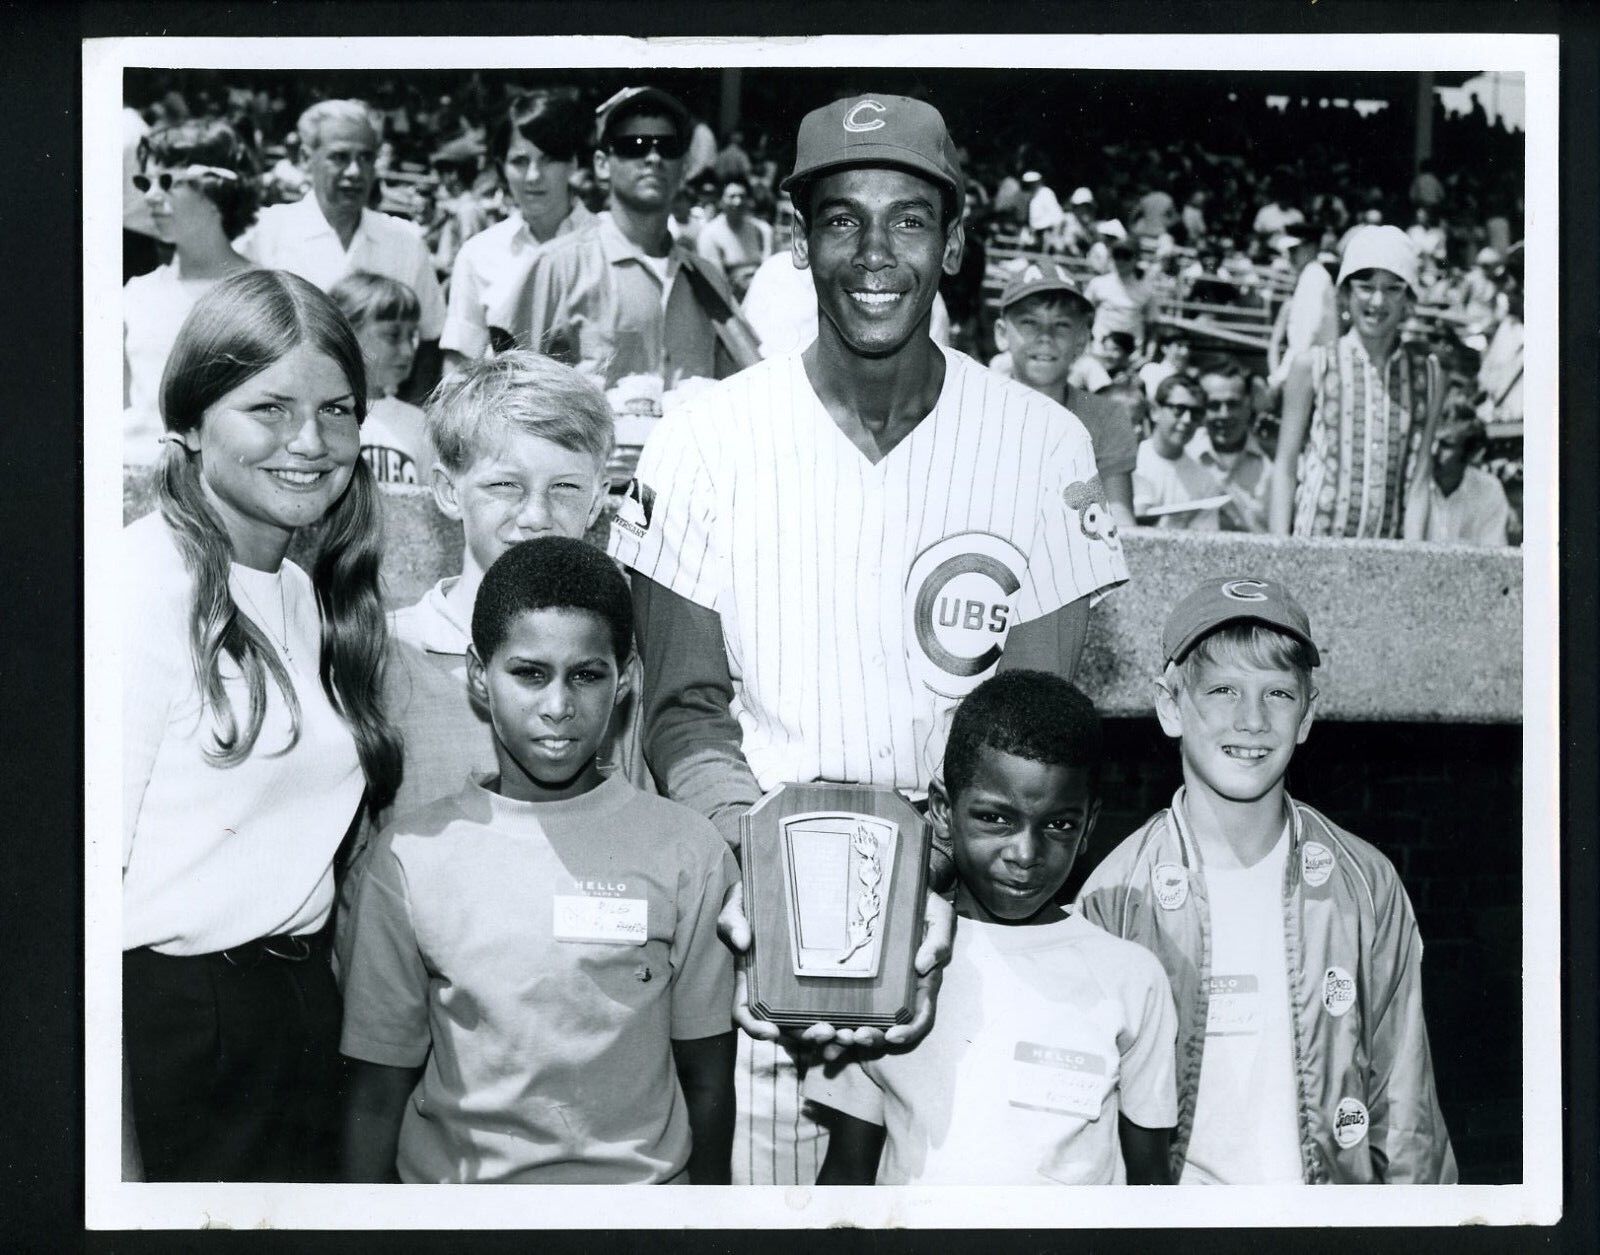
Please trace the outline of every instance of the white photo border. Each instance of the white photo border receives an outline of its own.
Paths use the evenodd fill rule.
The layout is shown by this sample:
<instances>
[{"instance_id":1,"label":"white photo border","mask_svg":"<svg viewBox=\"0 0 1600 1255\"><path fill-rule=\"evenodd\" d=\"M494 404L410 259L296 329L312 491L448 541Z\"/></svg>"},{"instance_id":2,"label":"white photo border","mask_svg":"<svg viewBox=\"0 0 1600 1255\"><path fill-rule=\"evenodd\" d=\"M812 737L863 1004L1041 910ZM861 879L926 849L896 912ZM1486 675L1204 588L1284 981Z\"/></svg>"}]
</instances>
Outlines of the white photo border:
<instances>
[{"instance_id":1,"label":"white photo border","mask_svg":"<svg viewBox=\"0 0 1600 1255\"><path fill-rule=\"evenodd\" d=\"M96 682L85 687L85 1221L90 1228L593 1228L714 1228L806 1228L833 1225L960 1228L1360 1226L1555 1223L1562 1211L1560 968L1559 729L1557 567L1557 245L1558 39L1555 35L1415 34L1393 39L1372 35L1043 35L708 37L103 39L84 41L83 110L85 663ZM122 502L120 366L120 117L123 71L130 67L330 70L470 68L516 70L637 67L641 70L922 65L927 67L1197 70L1497 70L1524 74L1526 109L1526 482L1541 488L1525 495L1523 675L1523 1181L1513 1186L1234 1187L1224 1191L1084 1186L1065 1193L1038 1188L698 1188L691 1197L652 1187L609 1187L602 1214L592 1187L403 1187L126 1184L120 1178L120 835L120 680L118 622L123 611L115 574Z\"/></svg>"}]
</instances>

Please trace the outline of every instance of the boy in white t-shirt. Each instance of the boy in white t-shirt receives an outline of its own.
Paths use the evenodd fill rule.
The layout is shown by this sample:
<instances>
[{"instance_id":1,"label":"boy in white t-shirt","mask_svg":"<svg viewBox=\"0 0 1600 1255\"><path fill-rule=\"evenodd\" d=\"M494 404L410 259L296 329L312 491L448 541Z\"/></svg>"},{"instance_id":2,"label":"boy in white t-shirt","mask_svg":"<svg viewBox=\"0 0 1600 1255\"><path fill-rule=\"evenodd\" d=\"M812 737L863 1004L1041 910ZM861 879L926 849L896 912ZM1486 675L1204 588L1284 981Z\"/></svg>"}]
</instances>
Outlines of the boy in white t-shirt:
<instances>
[{"instance_id":1,"label":"boy in white t-shirt","mask_svg":"<svg viewBox=\"0 0 1600 1255\"><path fill-rule=\"evenodd\" d=\"M361 433L361 453L379 483L426 485L432 458L426 436L424 411L398 398L397 394L412 372L419 340L420 304L415 292L405 283L380 275L356 270L343 278L328 293L350 322L362 350L367 377L368 409Z\"/></svg>"},{"instance_id":2,"label":"boy in white t-shirt","mask_svg":"<svg viewBox=\"0 0 1600 1255\"><path fill-rule=\"evenodd\" d=\"M1173 1045L1177 1022L1167 981L1151 954L1109 935L1053 901L1099 814L1100 721L1089 699L1057 675L1016 669L998 674L975 689L956 710L945 754L942 781L930 785L929 819L954 848L959 925L932 1032L915 1049L827 1072L815 1067L803 1082L806 1098L831 1110L829 1149L816 1182L820 1184L1168 1184L1168 1139L1176 1111Z\"/></svg>"},{"instance_id":3,"label":"boy in white t-shirt","mask_svg":"<svg viewBox=\"0 0 1600 1255\"><path fill-rule=\"evenodd\" d=\"M1171 804L1123 842L1091 873L1078 899L1084 917L1151 950L1167 972L1181 1015L1179 1030L1179 1113L1172 1146L1172 1171L1182 1184L1454 1182L1458 1172L1436 1098L1421 995L1421 944L1409 900L1388 858L1285 792L1284 778L1295 749L1310 732L1317 694L1310 672L1321 663L1305 611L1276 580L1240 577L1207 580L1174 608L1162 636L1165 669L1155 691L1162 730L1180 741L1184 784Z\"/></svg>"},{"instance_id":4,"label":"boy in white t-shirt","mask_svg":"<svg viewBox=\"0 0 1600 1255\"><path fill-rule=\"evenodd\" d=\"M627 581L605 554L582 540L546 536L511 547L485 574L474 605L468 682L492 724L497 771L391 824L373 845L353 916L341 1050L352 1062L341 1151L345 1179L368 1182L625 1184L729 1182L734 1105L733 959L716 934L717 915L739 871L712 824L680 804L635 790L620 774L605 775L597 761L632 651L632 613Z\"/></svg>"}]
</instances>

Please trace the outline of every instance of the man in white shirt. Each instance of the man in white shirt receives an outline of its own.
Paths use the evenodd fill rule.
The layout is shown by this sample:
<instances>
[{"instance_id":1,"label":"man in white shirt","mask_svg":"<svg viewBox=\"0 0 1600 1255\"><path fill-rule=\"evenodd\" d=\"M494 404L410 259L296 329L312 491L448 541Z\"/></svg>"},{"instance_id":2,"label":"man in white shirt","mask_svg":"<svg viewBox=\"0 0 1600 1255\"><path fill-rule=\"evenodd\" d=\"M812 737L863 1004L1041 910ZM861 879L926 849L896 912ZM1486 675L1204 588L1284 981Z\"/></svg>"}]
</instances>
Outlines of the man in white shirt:
<instances>
[{"instance_id":1,"label":"man in white shirt","mask_svg":"<svg viewBox=\"0 0 1600 1255\"><path fill-rule=\"evenodd\" d=\"M1140 444L1133 476L1134 515L1141 523L1159 528L1216 531L1220 526L1216 507L1167 510L1219 495L1214 477L1184 451L1205 409L1201 389L1182 376L1172 376L1160 383L1152 411L1153 434Z\"/></svg>"},{"instance_id":2,"label":"man in white shirt","mask_svg":"<svg viewBox=\"0 0 1600 1255\"><path fill-rule=\"evenodd\" d=\"M1486 446L1486 430L1471 414L1469 405L1465 412L1446 416L1434 443L1431 479L1427 483L1427 520L1423 538L1427 542L1507 546L1511 509L1504 489L1495 474L1470 462Z\"/></svg>"},{"instance_id":3,"label":"man in white shirt","mask_svg":"<svg viewBox=\"0 0 1600 1255\"><path fill-rule=\"evenodd\" d=\"M378 124L369 106L358 100L328 100L313 105L301 115L297 127L307 159L313 194L297 202L263 208L254 227L237 241L237 250L264 268L289 270L326 290L352 271L365 271L396 279L416 292L421 308L419 354L410 392L429 387L437 377L438 342L445 320L445 302L421 231L414 224L367 208L376 177L375 163L379 141Z\"/></svg>"},{"instance_id":4,"label":"man in white shirt","mask_svg":"<svg viewBox=\"0 0 1600 1255\"><path fill-rule=\"evenodd\" d=\"M1098 275L1085 286L1084 293L1095 307L1093 334L1097 343L1110 332L1121 331L1133 337L1136 352L1145 344L1148 324L1153 320L1156 310L1156 295L1139 273L1137 244L1123 238L1112 245L1110 251L1113 267L1110 273Z\"/></svg>"},{"instance_id":5,"label":"man in white shirt","mask_svg":"<svg viewBox=\"0 0 1600 1255\"><path fill-rule=\"evenodd\" d=\"M1199 380L1206 404L1204 428L1192 438L1185 452L1214 477L1216 495L1225 494L1233 499L1216 513L1218 527L1224 531L1266 532L1267 528L1267 500L1272 462L1251 433L1251 400L1246 380L1237 368L1225 367L1206 371Z\"/></svg>"},{"instance_id":6,"label":"man in white shirt","mask_svg":"<svg viewBox=\"0 0 1600 1255\"><path fill-rule=\"evenodd\" d=\"M723 186L719 203L720 212L697 233L695 247L699 255L717 263L726 275L735 295L742 299L758 266L771 250L772 228L748 212L749 192L744 179L729 179Z\"/></svg>"}]
</instances>

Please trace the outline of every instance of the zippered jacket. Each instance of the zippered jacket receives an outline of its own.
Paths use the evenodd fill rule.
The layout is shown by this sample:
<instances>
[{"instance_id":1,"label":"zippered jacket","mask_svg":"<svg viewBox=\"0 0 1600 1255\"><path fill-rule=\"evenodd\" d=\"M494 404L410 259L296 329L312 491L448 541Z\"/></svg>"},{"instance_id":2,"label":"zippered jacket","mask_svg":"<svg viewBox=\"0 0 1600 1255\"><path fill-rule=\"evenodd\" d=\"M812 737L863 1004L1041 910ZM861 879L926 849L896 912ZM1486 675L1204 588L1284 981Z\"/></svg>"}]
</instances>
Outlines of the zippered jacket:
<instances>
[{"instance_id":1,"label":"zippered jacket","mask_svg":"<svg viewBox=\"0 0 1600 1255\"><path fill-rule=\"evenodd\" d=\"M1422 945L1411 904L1390 861L1374 846L1340 829L1310 806L1291 801L1291 844L1282 892L1303 1179L1308 1183L1454 1183L1459 1174L1437 1099L1421 994ZM1209 907L1200 852L1183 814L1183 790L1160 812L1111 852L1086 881L1077 902L1085 917L1115 935L1138 942L1159 957L1168 975L1178 1012L1177 1074L1179 1114L1172 1141L1173 1177L1179 1179L1193 1127L1206 1035L1211 944Z\"/></svg>"}]
</instances>

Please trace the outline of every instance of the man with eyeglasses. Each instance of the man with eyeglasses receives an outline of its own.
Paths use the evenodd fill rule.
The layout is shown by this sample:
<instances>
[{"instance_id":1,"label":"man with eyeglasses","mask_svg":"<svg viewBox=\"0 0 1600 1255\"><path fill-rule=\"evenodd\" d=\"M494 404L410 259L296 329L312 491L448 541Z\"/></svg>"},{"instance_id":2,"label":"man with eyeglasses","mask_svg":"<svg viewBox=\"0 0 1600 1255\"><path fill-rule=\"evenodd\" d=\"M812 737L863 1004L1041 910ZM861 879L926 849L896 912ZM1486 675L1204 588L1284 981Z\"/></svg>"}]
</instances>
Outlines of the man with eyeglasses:
<instances>
[{"instance_id":1,"label":"man with eyeglasses","mask_svg":"<svg viewBox=\"0 0 1600 1255\"><path fill-rule=\"evenodd\" d=\"M450 285L447 317L441 339L447 370L484 356L491 345L490 314L520 290L542 245L559 236L568 235L589 224L594 216L573 194L569 181L586 145L589 120L584 109L571 98L542 94L519 97L490 135L490 156L499 166L517 207L506 219L468 238L457 255Z\"/></svg>"},{"instance_id":2,"label":"man with eyeglasses","mask_svg":"<svg viewBox=\"0 0 1600 1255\"><path fill-rule=\"evenodd\" d=\"M375 165L380 136L375 113L360 100L326 100L309 107L297 123L313 193L296 202L263 208L254 227L235 244L238 251L262 267L292 271L326 291L348 274L359 271L381 275L405 284L417 294L421 315L419 325L421 340L409 394L431 387L437 375L437 345L445 320L445 303L422 232L415 224L368 208L377 177Z\"/></svg>"},{"instance_id":3,"label":"man with eyeglasses","mask_svg":"<svg viewBox=\"0 0 1600 1255\"><path fill-rule=\"evenodd\" d=\"M630 377L658 378L663 395L693 379L723 379L757 359L754 335L742 320L721 268L674 239L668 225L672 199L681 182L693 122L687 109L672 95L653 87L631 87L618 92L598 109L599 146L594 155L594 174L611 185L609 208L591 226L551 242L536 257L523 284L490 313L490 323L507 331L518 343L577 367L608 391Z\"/></svg>"},{"instance_id":4,"label":"man with eyeglasses","mask_svg":"<svg viewBox=\"0 0 1600 1255\"><path fill-rule=\"evenodd\" d=\"M1205 400L1200 388L1183 376L1173 375L1159 383L1152 412L1153 432L1139 446L1133 477L1133 512L1139 523L1171 530L1219 531L1221 522L1213 499L1221 494L1214 476L1184 451L1205 413Z\"/></svg>"},{"instance_id":5,"label":"man with eyeglasses","mask_svg":"<svg viewBox=\"0 0 1600 1255\"><path fill-rule=\"evenodd\" d=\"M1205 400L1204 427L1191 439L1187 452L1197 463L1212 474L1216 483L1215 492L1232 498L1216 515L1220 531L1266 532L1267 528L1267 504L1272 462L1251 431L1251 398L1247 381L1238 367L1230 364L1202 372L1200 383Z\"/></svg>"}]
</instances>

